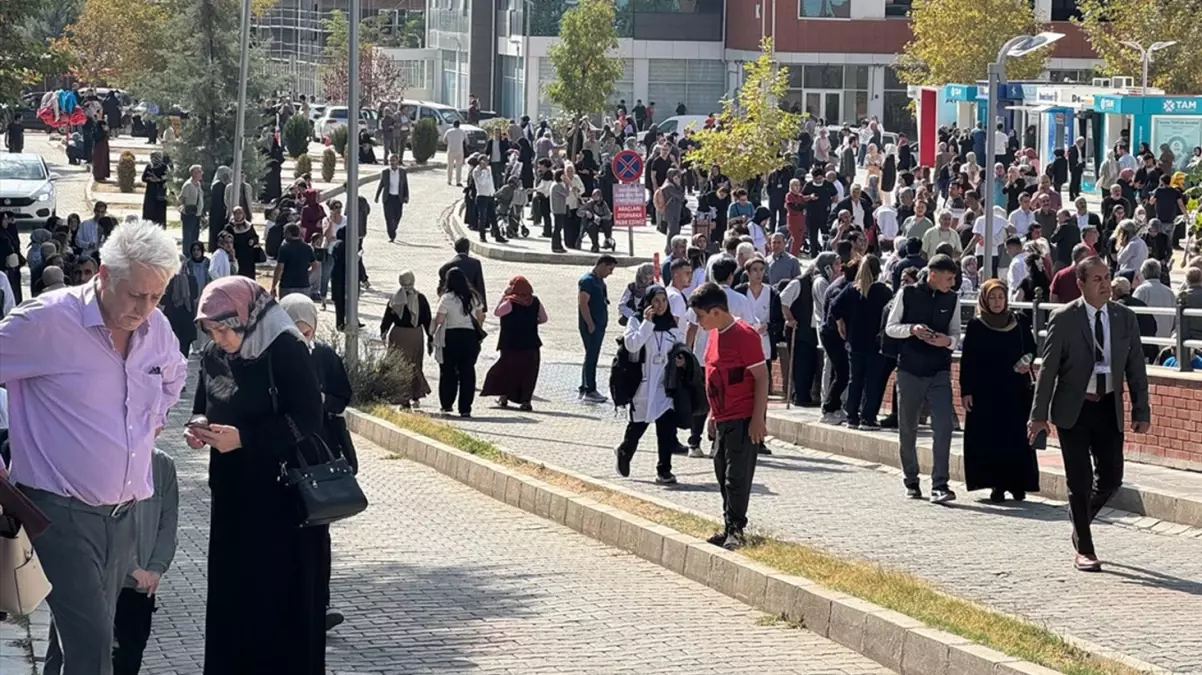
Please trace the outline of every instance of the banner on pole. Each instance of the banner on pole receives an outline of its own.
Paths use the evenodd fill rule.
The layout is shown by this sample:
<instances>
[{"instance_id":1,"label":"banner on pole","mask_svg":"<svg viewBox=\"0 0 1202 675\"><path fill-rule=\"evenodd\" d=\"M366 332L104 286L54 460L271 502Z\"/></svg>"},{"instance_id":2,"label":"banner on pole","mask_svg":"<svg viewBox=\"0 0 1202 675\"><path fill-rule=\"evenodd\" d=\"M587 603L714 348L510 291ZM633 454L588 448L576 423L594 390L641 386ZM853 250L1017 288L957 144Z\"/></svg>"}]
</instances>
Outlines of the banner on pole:
<instances>
[{"instance_id":1,"label":"banner on pole","mask_svg":"<svg viewBox=\"0 0 1202 675\"><path fill-rule=\"evenodd\" d=\"M645 225L647 221L646 215L645 190L643 184L614 184L613 189L613 195L614 227L632 227Z\"/></svg>"}]
</instances>

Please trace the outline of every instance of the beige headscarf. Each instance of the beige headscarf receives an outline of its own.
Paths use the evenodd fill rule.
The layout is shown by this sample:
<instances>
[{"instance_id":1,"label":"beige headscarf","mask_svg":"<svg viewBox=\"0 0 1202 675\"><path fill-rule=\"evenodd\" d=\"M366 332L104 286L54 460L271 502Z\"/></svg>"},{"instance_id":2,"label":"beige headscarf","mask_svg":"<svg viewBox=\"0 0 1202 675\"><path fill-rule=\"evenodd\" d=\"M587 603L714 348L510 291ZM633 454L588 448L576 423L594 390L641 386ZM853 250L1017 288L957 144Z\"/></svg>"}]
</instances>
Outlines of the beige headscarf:
<instances>
[{"instance_id":1,"label":"beige headscarf","mask_svg":"<svg viewBox=\"0 0 1202 675\"><path fill-rule=\"evenodd\" d=\"M408 308L412 327L417 327L419 312L419 294L415 289L415 274L410 270L405 270L400 274L398 279L400 286L389 301L388 305L396 314L399 320L404 315L404 311Z\"/></svg>"}]
</instances>

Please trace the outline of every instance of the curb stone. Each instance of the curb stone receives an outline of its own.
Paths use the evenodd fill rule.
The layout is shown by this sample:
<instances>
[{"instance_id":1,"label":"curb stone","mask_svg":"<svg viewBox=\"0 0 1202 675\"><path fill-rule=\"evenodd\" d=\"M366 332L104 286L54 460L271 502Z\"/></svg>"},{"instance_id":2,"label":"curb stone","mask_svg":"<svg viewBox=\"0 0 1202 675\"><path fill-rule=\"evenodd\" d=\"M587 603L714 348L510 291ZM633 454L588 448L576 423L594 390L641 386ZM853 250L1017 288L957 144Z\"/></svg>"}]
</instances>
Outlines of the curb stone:
<instances>
[{"instance_id":1,"label":"curb stone","mask_svg":"<svg viewBox=\"0 0 1202 675\"><path fill-rule=\"evenodd\" d=\"M536 514L544 503L550 519L571 529L659 565L767 613L799 623L812 632L846 646L903 675L1047 675L1056 671L1007 655L874 604L823 587L808 579L781 573L693 537L533 478L353 409L347 409L347 420L350 430L407 459L423 463L490 496ZM1169 672L1126 658L1127 663L1152 674ZM545 468L571 476L554 467L540 462Z\"/></svg>"},{"instance_id":2,"label":"curb stone","mask_svg":"<svg viewBox=\"0 0 1202 675\"><path fill-rule=\"evenodd\" d=\"M577 252L557 253L517 249L480 241L477 234L467 229L459 222L458 211L464 200L460 199L455 202L448 216L444 218L441 224L444 231L452 240L467 238L471 245L471 252L480 257L516 263L567 265L586 267L594 265L600 253ZM619 266L626 267L653 261L653 257L620 255L610 252L618 260Z\"/></svg>"},{"instance_id":3,"label":"curb stone","mask_svg":"<svg viewBox=\"0 0 1202 675\"><path fill-rule=\"evenodd\" d=\"M770 409L767 420L767 432L784 442L843 457L901 469L896 436L885 432L863 432L813 421L790 418ZM1142 487L1136 484L1124 483L1108 503L1108 507L1138 515L1128 523L1138 527L1153 528L1159 521L1171 523L1161 529L1169 530L1172 523L1202 529L1202 501L1186 496ZM1040 496L1066 502L1068 497L1064 473L1058 468L1040 466ZM933 466L933 450L920 440L917 451L921 473L929 473ZM952 480L964 482L963 454L952 452L950 459L949 473Z\"/></svg>"}]
</instances>

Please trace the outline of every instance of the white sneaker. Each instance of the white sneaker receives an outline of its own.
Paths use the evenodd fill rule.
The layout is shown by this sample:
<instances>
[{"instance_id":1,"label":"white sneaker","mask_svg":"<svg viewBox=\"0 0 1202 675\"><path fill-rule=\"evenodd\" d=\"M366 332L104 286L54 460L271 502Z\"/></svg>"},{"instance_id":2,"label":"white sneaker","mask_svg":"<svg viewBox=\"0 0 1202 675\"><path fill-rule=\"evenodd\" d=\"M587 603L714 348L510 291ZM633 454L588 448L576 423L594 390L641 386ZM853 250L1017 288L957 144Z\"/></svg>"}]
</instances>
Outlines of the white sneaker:
<instances>
[{"instance_id":1,"label":"white sneaker","mask_svg":"<svg viewBox=\"0 0 1202 675\"><path fill-rule=\"evenodd\" d=\"M690 447L688 451L688 457L693 458L707 458L708 454L699 447Z\"/></svg>"}]
</instances>

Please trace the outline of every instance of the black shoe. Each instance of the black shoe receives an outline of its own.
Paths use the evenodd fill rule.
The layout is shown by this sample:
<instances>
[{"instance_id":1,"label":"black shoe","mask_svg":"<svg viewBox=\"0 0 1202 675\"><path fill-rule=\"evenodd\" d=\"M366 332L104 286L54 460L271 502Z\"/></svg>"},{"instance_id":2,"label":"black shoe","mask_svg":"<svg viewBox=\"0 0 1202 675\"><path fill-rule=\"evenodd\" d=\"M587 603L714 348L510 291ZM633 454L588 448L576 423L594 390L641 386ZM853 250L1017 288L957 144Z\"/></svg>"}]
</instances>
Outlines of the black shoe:
<instances>
[{"instance_id":1,"label":"black shoe","mask_svg":"<svg viewBox=\"0 0 1202 675\"><path fill-rule=\"evenodd\" d=\"M906 487L906 496L911 499L923 499L923 494L921 489L918 485L913 487Z\"/></svg>"},{"instance_id":2,"label":"black shoe","mask_svg":"<svg viewBox=\"0 0 1202 675\"><path fill-rule=\"evenodd\" d=\"M956 498L956 494L951 490L945 487L943 488L933 488L931 493L930 502L933 504L945 504L954 501Z\"/></svg>"},{"instance_id":3,"label":"black shoe","mask_svg":"<svg viewBox=\"0 0 1202 675\"><path fill-rule=\"evenodd\" d=\"M461 418L468 419L472 417L471 412L469 411L464 411L459 413L459 417Z\"/></svg>"},{"instance_id":4,"label":"black shoe","mask_svg":"<svg viewBox=\"0 0 1202 675\"><path fill-rule=\"evenodd\" d=\"M670 472L666 474L657 474L654 482L658 485L677 485L677 478Z\"/></svg>"},{"instance_id":5,"label":"black shoe","mask_svg":"<svg viewBox=\"0 0 1202 675\"><path fill-rule=\"evenodd\" d=\"M529 412L533 411L532 405L529 403L523 403L519 405L519 411Z\"/></svg>"},{"instance_id":6,"label":"black shoe","mask_svg":"<svg viewBox=\"0 0 1202 675\"><path fill-rule=\"evenodd\" d=\"M765 446L761 444L757 450L758 455L770 456L773 454L772 451Z\"/></svg>"},{"instance_id":7,"label":"black shoe","mask_svg":"<svg viewBox=\"0 0 1202 675\"><path fill-rule=\"evenodd\" d=\"M327 609L325 617L325 629L327 632L343 623L345 619L344 615L340 612L331 608L332 609Z\"/></svg>"},{"instance_id":8,"label":"black shoe","mask_svg":"<svg viewBox=\"0 0 1202 675\"><path fill-rule=\"evenodd\" d=\"M1020 502L1025 500L1026 495L1025 491L1013 491L1012 493L1014 501L1020 501Z\"/></svg>"},{"instance_id":9,"label":"black shoe","mask_svg":"<svg viewBox=\"0 0 1202 675\"><path fill-rule=\"evenodd\" d=\"M885 417L880 420L880 427L883 429L898 429L898 424L897 417L894 415L890 415Z\"/></svg>"},{"instance_id":10,"label":"black shoe","mask_svg":"<svg viewBox=\"0 0 1202 675\"><path fill-rule=\"evenodd\" d=\"M616 465L616 469L618 474L623 477L629 477L630 473L630 467L631 457L624 452L620 446L619 448L615 449Z\"/></svg>"},{"instance_id":11,"label":"black shoe","mask_svg":"<svg viewBox=\"0 0 1202 675\"><path fill-rule=\"evenodd\" d=\"M706 539L707 543L716 546L722 547L726 540L728 535L724 532L719 532Z\"/></svg>"},{"instance_id":12,"label":"black shoe","mask_svg":"<svg viewBox=\"0 0 1202 675\"><path fill-rule=\"evenodd\" d=\"M743 532L741 531L735 531L728 534L722 545L724 549L732 551L744 547L746 543Z\"/></svg>"},{"instance_id":13,"label":"black shoe","mask_svg":"<svg viewBox=\"0 0 1202 675\"><path fill-rule=\"evenodd\" d=\"M673 451L673 454L687 455L689 450L688 446L678 443Z\"/></svg>"},{"instance_id":14,"label":"black shoe","mask_svg":"<svg viewBox=\"0 0 1202 675\"><path fill-rule=\"evenodd\" d=\"M1000 489L992 489L989 498L990 502L999 503L1004 502L1006 498L1005 495L1005 491Z\"/></svg>"}]
</instances>

